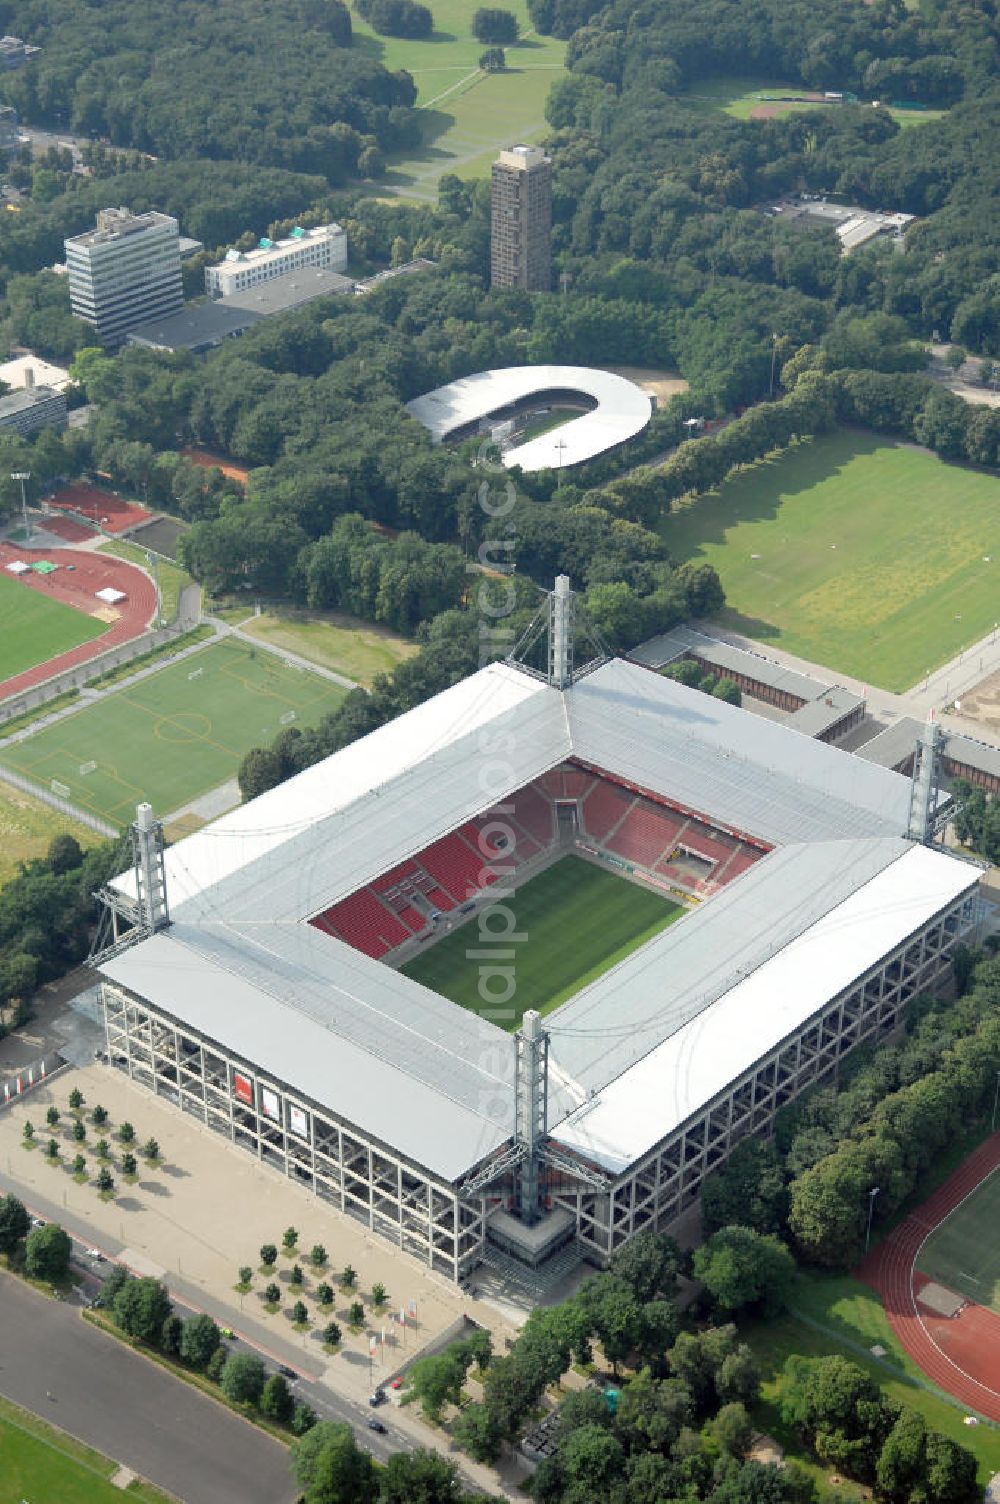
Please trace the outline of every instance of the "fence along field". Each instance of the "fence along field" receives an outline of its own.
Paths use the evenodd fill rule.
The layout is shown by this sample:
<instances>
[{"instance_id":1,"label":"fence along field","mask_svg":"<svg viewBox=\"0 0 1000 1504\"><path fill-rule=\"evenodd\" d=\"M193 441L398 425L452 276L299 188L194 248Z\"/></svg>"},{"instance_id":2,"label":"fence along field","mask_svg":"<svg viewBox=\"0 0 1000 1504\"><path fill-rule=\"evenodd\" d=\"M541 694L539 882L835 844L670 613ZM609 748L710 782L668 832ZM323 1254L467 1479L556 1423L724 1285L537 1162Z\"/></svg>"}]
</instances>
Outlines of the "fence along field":
<instances>
[{"instance_id":1,"label":"fence along field","mask_svg":"<svg viewBox=\"0 0 1000 1504\"><path fill-rule=\"evenodd\" d=\"M232 641L211 645L4 749L0 762L36 785L121 828L129 822L140 799L149 799L158 814L166 814L235 776L241 758L251 747L269 742L282 727L315 725L342 702L345 691L324 678L289 665L276 656Z\"/></svg>"}]
</instances>

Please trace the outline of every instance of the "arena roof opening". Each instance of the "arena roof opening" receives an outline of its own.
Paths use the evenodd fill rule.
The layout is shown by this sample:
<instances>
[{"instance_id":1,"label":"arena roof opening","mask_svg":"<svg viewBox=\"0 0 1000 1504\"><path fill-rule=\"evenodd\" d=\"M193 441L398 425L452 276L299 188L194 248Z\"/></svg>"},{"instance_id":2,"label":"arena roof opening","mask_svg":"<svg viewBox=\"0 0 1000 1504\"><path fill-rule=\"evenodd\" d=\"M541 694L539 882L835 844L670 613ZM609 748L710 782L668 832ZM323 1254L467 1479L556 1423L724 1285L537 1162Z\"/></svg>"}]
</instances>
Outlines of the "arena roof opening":
<instances>
[{"instance_id":1,"label":"arena roof opening","mask_svg":"<svg viewBox=\"0 0 1000 1504\"><path fill-rule=\"evenodd\" d=\"M440 442L466 428L475 433L485 419L551 393L576 394L597 404L592 410L561 425L555 433L545 433L520 444L515 441L503 453L503 464L529 472L549 468L564 468L584 462L634 437L648 425L652 410L651 399L632 382L611 372L578 366L542 365L510 367L485 371L454 381L407 403L407 410Z\"/></svg>"},{"instance_id":2,"label":"arena roof opening","mask_svg":"<svg viewBox=\"0 0 1000 1504\"><path fill-rule=\"evenodd\" d=\"M101 957L110 1054L135 1077L313 1186L391 1236L376 1213L376 1180L418 1253L456 1278L482 1255L492 1212L518 1210L530 1226L552 1206L572 1210L578 1245L600 1259L643 1223L631 1210L622 1225L607 1210L619 1187L651 1175L650 1218L675 1216L725 1148L708 1153L707 1125L729 1099L720 1143L736 1142L856 1043L893 1027L913 990L931 984L975 919L979 867L909 838L910 780L617 658L557 684L511 662L493 664L165 851L162 862L170 919ZM512 1040L505 1017L452 1002L401 969L468 925L471 955L500 955L487 916L500 889L509 906L570 855L685 908L678 922L637 927L612 962L574 971L578 986L544 1021L530 1011ZM139 863L112 883L110 906L131 919L150 880ZM410 1211L406 1176L442 1208L445 1231ZM546 945L573 948L575 940L550 904ZM699 1157L697 1173L677 1170L672 1143ZM745 1083L767 1077L767 1106ZM600 925L601 898L581 923Z\"/></svg>"}]
</instances>

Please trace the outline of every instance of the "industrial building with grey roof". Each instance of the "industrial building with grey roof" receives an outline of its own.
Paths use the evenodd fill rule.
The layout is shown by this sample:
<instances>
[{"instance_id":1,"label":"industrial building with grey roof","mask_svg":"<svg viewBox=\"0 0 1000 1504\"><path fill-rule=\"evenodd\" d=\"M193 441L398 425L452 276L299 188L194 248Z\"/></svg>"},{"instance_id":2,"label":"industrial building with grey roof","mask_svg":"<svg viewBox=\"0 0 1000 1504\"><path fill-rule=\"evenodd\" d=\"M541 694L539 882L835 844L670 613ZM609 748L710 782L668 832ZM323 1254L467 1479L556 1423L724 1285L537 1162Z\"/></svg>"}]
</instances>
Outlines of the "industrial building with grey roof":
<instances>
[{"instance_id":1,"label":"industrial building with grey roof","mask_svg":"<svg viewBox=\"0 0 1000 1504\"><path fill-rule=\"evenodd\" d=\"M846 1051L894 1028L909 998L945 973L953 945L977 923L979 867L911 836L914 791L908 778L682 686L639 664L613 659L541 675L514 662L494 663L163 852L151 827L137 832L137 862L106 894L116 934L99 963L110 1059L133 1077L450 1277L459 1279L484 1258L542 1262L565 1243L598 1264L642 1228L668 1226L695 1198L703 1178L745 1133L764 1131L780 1104L833 1073ZM684 904L687 912L540 1020L529 1012L516 1036L430 990L397 969L409 956L490 907L489 885L461 886L478 838L480 863L495 862L514 888L570 851ZM515 844L489 845L502 819Z\"/></svg>"}]
</instances>

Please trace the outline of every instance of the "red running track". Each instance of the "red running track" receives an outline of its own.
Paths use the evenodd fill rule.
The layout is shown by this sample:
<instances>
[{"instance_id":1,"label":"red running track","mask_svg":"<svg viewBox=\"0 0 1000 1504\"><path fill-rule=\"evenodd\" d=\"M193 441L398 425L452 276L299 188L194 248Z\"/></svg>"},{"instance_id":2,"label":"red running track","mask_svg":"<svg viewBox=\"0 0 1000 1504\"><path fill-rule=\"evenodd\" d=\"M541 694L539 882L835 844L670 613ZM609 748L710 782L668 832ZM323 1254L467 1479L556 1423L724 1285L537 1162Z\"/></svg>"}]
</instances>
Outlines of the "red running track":
<instances>
[{"instance_id":1,"label":"red running track","mask_svg":"<svg viewBox=\"0 0 1000 1504\"><path fill-rule=\"evenodd\" d=\"M1000 1133L995 1133L970 1155L961 1166L860 1265L856 1274L880 1294L890 1325L907 1353L939 1388L991 1421L1000 1421L1000 1318L991 1309L969 1302L953 1317L942 1317L921 1304L918 1294L928 1279L915 1268L920 1249L929 1234L1000 1165Z\"/></svg>"},{"instance_id":2,"label":"red running track","mask_svg":"<svg viewBox=\"0 0 1000 1504\"><path fill-rule=\"evenodd\" d=\"M152 578L133 565L108 555L83 550L55 549L31 549L0 542L0 570L8 580L16 577L6 571L7 564L20 558L30 563L32 557L47 559L59 566L55 573L47 575L32 573L17 577L17 584L68 604L93 617L102 604L95 599L96 591L107 586L124 591L127 599L112 609L117 615L100 636L56 656L0 683L0 701L14 696L58 674L87 662L109 649L142 634L156 613L156 593Z\"/></svg>"}]
</instances>

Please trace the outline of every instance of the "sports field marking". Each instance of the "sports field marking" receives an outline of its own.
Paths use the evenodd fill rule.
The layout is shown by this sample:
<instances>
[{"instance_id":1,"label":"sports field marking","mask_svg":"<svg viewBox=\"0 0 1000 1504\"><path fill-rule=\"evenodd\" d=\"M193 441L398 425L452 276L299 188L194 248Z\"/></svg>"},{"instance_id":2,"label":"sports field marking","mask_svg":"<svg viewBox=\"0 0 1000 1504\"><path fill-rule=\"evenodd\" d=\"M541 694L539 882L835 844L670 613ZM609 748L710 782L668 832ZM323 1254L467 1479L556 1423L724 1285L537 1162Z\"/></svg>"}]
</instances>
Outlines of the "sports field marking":
<instances>
[{"instance_id":1,"label":"sports field marking","mask_svg":"<svg viewBox=\"0 0 1000 1504\"><path fill-rule=\"evenodd\" d=\"M127 825L140 801L147 798L159 813L169 813L232 778L249 748L270 742L281 729L281 716L293 713L298 726L310 728L341 704L348 691L318 675L284 672L273 656L232 639L209 644L197 652L198 678L191 680L192 657L169 663L141 680L109 692L104 698L2 750L0 762L46 788L56 779L65 798L115 824Z\"/></svg>"},{"instance_id":2,"label":"sports field marking","mask_svg":"<svg viewBox=\"0 0 1000 1504\"><path fill-rule=\"evenodd\" d=\"M404 974L510 1031L519 1026L526 1008L548 1013L685 913L683 907L574 855L567 855L502 901L516 916L516 932L527 937L516 945L512 964L515 990L509 1004L492 1004L480 994L480 956L470 957L468 951L483 951L477 917L434 944L401 968ZM491 909L483 909L485 925Z\"/></svg>"},{"instance_id":3,"label":"sports field marking","mask_svg":"<svg viewBox=\"0 0 1000 1504\"><path fill-rule=\"evenodd\" d=\"M103 634L107 625L89 614L44 594L15 579L0 567L0 683Z\"/></svg>"},{"instance_id":4,"label":"sports field marking","mask_svg":"<svg viewBox=\"0 0 1000 1504\"><path fill-rule=\"evenodd\" d=\"M658 528L673 558L711 563L718 570L728 601L719 619L730 629L883 688L901 692L993 630L1000 585L1000 478L944 461L914 446L890 443L861 430L841 430L801 444L738 475L685 510L663 518Z\"/></svg>"},{"instance_id":5,"label":"sports field marking","mask_svg":"<svg viewBox=\"0 0 1000 1504\"><path fill-rule=\"evenodd\" d=\"M939 1283L1000 1314L1000 1176L995 1170L931 1232L919 1250L916 1265L920 1272Z\"/></svg>"}]
</instances>

